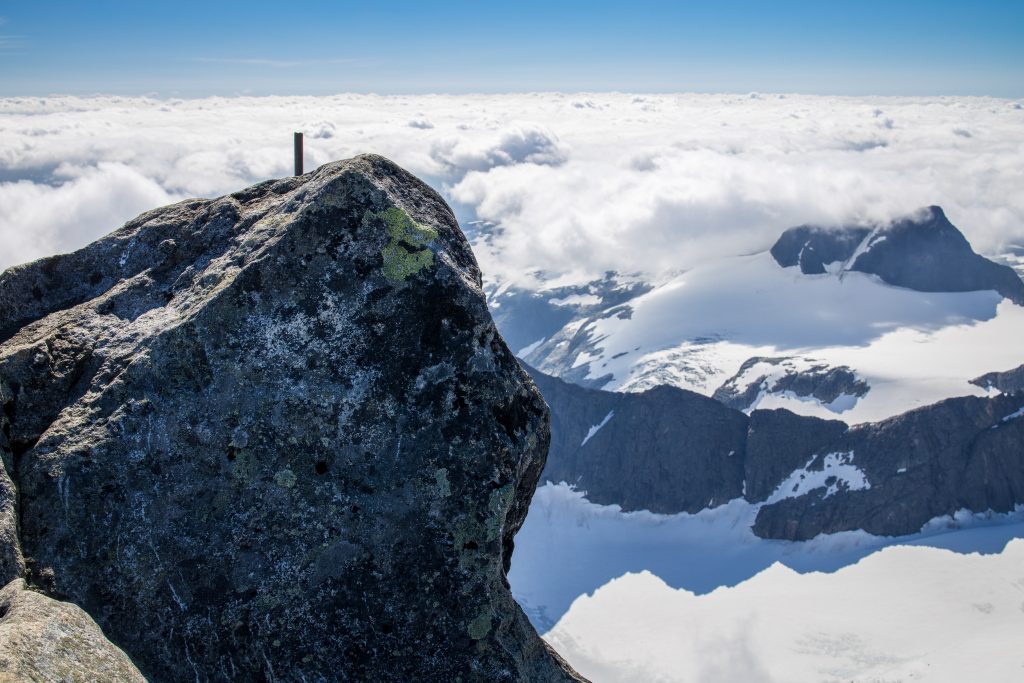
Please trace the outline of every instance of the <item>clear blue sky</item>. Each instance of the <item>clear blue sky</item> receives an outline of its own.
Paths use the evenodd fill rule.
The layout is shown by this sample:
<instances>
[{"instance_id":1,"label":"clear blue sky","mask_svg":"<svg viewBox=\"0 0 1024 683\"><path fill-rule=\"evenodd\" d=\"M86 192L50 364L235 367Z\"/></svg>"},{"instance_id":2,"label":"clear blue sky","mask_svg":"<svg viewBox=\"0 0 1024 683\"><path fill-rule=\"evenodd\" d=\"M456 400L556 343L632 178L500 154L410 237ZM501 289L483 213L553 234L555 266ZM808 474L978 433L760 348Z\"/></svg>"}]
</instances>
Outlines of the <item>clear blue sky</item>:
<instances>
[{"instance_id":1,"label":"clear blue sky","mask_svg":"<svg viewBox=\"0 0 1024 683\"><path fill-rule=\"evenodd\" d=\"M192 96L215 94L323 94L347 91L387 93L582 90L743 92L766 91L834 94L895 94L1024 96L1024 0L986 1L907 0L656 2L444 2L270 2L57 2L0 0L0 95L117 93Z\"/></svg>"}]
</instances>

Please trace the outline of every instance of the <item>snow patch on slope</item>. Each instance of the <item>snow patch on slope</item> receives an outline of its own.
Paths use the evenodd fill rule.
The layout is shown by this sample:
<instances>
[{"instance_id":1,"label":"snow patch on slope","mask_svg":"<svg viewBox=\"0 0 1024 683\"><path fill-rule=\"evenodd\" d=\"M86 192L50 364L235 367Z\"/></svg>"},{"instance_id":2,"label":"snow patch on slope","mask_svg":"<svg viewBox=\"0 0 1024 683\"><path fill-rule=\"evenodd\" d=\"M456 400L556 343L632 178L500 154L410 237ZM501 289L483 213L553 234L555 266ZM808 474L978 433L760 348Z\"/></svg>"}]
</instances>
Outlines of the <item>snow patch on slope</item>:
<instances>
[{"instance_id":1,"label":"snow patch on slope","mask_svg":"<svg viewBox=\"0 0 1024 683\"><path fill-rule=\"evenodd\" d=\"M820 456L815 455L807 463L804 468L793 471L777 488L765 503L772 504L784 499L800 497L820 488L826 488L825 497L829 497L841 490L864 490L872 488L865 473L853 464L854 451L844 453L836 452L825 455L820 470L810 468Z\"/></svg>"},{"instance_id":2,"label":"snow patch on slope","mask_svg":"<svg viewBox=\"0 0 1024 683\"><path fill-rule=\"evenodd\" d=\"M581 447L585 445L601 428L605 426L614 415L614 411L610 411L602 420L599 424L590 427L585 437L580 444Z\"/></svg>"},{"instance_id":3,"label":"snow patch on slope","mask_svg":"<svg viewBox=\"0 0 1024 683\"><path fill-rule=\"evenodd\" d=\"M515 354L518 357L523 358L531 353L545 341L544 337L541 338L522 348Z\"/></svg>"},{"instance_id":4,"label":"snow patch on slope","mask_svg":"<svg viewBox=\"0 0 1024 683\"><path fill-rule=\"evenodd\" d=\"M1022 407L1015 412L1003 417L1000 422L1008 422L1015 419L1019 418L1024 417L1024 407Z\"/></svg>"}]
</instances>

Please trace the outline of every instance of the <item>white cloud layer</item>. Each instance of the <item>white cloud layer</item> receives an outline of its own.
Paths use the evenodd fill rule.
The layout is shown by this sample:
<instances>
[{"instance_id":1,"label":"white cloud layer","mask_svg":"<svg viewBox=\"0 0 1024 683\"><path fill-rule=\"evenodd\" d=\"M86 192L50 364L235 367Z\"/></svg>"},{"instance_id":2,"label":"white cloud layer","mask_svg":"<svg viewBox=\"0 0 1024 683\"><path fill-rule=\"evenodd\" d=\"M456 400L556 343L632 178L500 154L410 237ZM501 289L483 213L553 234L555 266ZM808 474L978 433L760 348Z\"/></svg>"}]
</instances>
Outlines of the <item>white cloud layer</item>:
<instances>
[{"instance_id":1,"label":"white cloud layer","mask_svg":"<svg viewBox=\"0 0 1024 683\"><path fill-rule=\"evenodd\" d=\"M514 595L548 642L589 680L608 683L773 681L777 683L1017 681L1024 662L1024 599L1021 568L1024 561L1024 505L1005 515L960 512L930 521L919 533L902 537L874 537L862 531L841 532L798 543L756 538L750 528L759 507L739 499L695 514L659 515L644 511L623 513L618 506L595 505L564 483L539 487L516 545L509 577Z\"/></svg>"},{"instance_id":2,"label":"white cloud layer","mask_svg":"<svg viewBox=\"0 0 1024 683\"><path fill-rule=\"evenodd\" d=\"M0 98L0 267L79 247L146 209L185 196L215 196L291 170L291 131L306 131L306 168L367 151L387 155L440 189L464 220L481 219L500 225L476 251L488 276L520 280L537 269L575 279L615 270L659 275L715 257L765 249L785 227L806 222L837 223L856 220L884 220L927 204L940 204L979 250L993 255L1024 236L1024 111L1019 102L982 98L858 98L709 95L525 94L518 95L273 97L172 100L112 97Z\"/></svg>"}]
</instances>

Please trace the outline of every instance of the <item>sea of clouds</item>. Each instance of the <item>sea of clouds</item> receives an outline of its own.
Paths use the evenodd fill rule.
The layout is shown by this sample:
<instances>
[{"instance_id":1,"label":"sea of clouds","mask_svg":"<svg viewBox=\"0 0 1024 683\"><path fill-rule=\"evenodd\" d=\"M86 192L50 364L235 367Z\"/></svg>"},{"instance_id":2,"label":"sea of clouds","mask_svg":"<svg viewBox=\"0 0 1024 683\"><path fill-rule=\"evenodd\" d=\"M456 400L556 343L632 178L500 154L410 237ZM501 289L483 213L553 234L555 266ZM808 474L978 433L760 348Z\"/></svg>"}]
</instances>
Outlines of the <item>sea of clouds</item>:
<instances>
[{"instance_id":1,"label":"sea of clouds","mask_svg":"<svg viewBox=\"0 0 1024 683\"><path fill-rule=\"evenodd\" d=\"M306 132L306 168L367 151L386 155L440 189L465 225L477 220L490 227L476 239L476 253L487 276L529 285L537 273L579 282L609 270L659 277L714 258L766 249L784 228L801 223L840 224L855 221L884 221L930 204L940 204L981 253L996 255L1024 240L1024 106L1019 101L984 98L850 98L783 95L705 95L559 94L382 96L353 94L328 97L213 98L190 100L112 97L0 98L0 268L83 246L148 208L193 196L217 196L292 170L291 131Z\"/></svg>"}]
</instances>

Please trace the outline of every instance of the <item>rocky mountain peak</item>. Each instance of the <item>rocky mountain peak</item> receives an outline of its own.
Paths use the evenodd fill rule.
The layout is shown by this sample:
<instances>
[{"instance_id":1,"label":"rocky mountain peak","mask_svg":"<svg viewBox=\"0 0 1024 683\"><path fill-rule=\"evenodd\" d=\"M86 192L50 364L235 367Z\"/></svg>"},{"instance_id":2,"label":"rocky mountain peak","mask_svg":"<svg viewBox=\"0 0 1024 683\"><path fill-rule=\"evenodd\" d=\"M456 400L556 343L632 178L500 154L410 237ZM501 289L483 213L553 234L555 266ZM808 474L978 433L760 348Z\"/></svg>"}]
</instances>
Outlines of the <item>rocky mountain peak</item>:
<instances>
[{"instance_id":1,"label":"rocky mountain peak","mask_svg":"<svg viewBox=\"0 0 1024 683\"><path fill-rule=\"evenodd\" d=\"M935 205L923 208L911 215L882 226L859 225L831 228L804 225L786 230L771 248L772 257L783 267L798 266L803 274L840 273L850 271L874 274L889 284L926 292L950 292L992 290L1020 305L1024 305L1024 283L1012 268L994 262L976 253L959 229L949 221L941 207Z\"/></svg>"},{"instance_id":2,"label":"rocky mountain peak","mask_svg":"<svg viewBox=\"0 0 1024 683\"><path fill-rule=\"evenodd\" d=\"M430 188L383 157L369 155L325 165L304 176L269 181L218 199L190 200L146 213L82 250L6 270L0 277L0 397L3 401L0 484L0 561L4 583L25 573L32 588L80 605L149 678L163 681L268 680L416 680L563 681L577 677L543 644L511 597L505 577L513 545L546 458L549 416L542 398L498 335L488 314L475 259L447 204Z\"/></svg>"}]
</instances>

